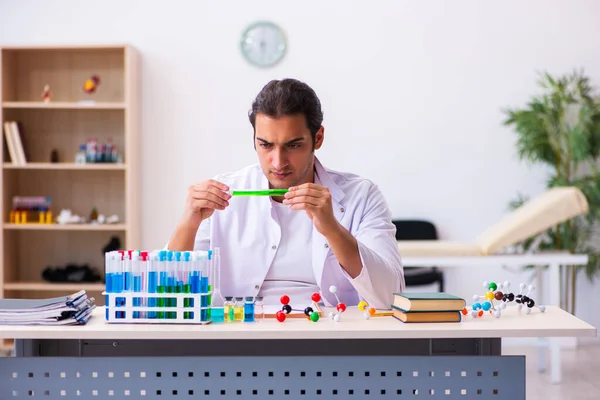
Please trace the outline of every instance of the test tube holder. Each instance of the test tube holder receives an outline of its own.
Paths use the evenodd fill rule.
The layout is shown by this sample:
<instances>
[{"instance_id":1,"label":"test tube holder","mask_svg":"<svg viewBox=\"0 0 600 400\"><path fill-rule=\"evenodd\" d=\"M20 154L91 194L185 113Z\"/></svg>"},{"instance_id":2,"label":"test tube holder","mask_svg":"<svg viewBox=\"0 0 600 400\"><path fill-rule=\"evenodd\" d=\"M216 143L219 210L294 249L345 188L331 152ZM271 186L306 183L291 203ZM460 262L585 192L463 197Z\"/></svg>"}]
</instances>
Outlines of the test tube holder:
<instances>
[{"instance_id":1,"label":"test tube holder","mask_svg":"<svg viewBox=\"0 0 600 400\"><path fill-rule=\"evenodd\" d=\"M109 323L140 324L207 324L212 323L210 319L205 318L211 306L201 306L202 302L202 297L206 297L212 294L211 292L203 293L163 293L129 292L114 293L102 292L106 300L106 321ZM148 299L172 299L176 301L175 306L133 306L134 299L142 299L144 303L148 304ZM164 317L160 318L156 317L150 318L149 313L156 316L159 312L165 315L168 313L173 317L168 318ZM188 299L193 300L194 306L184 306L184 299ZM126 306L117 305L117 301L122 301L124 298ZM134 312L139 316L134 318ZM204 300L208 305L208 298Z\"/></svg>"}]
</instances>

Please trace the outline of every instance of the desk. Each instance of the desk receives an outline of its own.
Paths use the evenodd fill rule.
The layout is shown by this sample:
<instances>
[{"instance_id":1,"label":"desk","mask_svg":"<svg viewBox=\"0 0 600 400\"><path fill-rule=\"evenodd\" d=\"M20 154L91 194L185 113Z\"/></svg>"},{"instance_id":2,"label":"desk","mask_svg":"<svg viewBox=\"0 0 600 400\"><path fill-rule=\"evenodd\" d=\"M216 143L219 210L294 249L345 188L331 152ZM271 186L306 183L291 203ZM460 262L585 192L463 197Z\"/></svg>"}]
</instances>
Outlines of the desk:
<instances>
[{"instance_id":1,"label":"desk","mask_svg":"<svg viewBox=\"0 0 600 400\"><path fill-rule=\"evenodd\" d=\"M16 339L16 357L0 359L0 399L31 398L30 394L46 399L176 399L201 397L211 399L333 399L395 398L399 395L412 396L417 394L431 398L472 398L525 399L525 356L501 356L502 337L595 336L597 329L556 307L549 307L545 313L522 314L513 307L506 308L499 320L490 315L480 319L466 317L462 323L405 324L390 317L375 317L365 321L361 312L351 307L343 314L340 323L324 318L315 323L302 319L289 319L282 323L272 319L253 323L211 324L203 326L163 325L121 325L104 323L104 308L97 309L87 325L70 327L26 326L0 326L0 337Z\"/></svg>"}]
</instances>

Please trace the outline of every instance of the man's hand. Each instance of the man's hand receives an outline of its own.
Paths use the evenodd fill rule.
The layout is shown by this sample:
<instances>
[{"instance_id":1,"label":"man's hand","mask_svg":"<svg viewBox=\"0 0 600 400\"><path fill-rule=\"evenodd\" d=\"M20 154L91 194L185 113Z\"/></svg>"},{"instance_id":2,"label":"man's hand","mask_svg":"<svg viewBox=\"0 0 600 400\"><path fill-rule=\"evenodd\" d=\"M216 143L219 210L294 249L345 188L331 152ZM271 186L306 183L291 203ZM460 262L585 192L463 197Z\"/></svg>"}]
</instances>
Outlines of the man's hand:
<instances>
[{"instance_id":1,"label":"man's hand","mask_svg":"<svg viewBox=\"0 0 600 400\"><path fill-rule=\"evenodd\" d=\"M212 215L215 210L223 210L229 205L228 200L232 197L224 191L229 190L228 186L222 183L213 180L209 180L192 185L189 187L183 215L169 243L169 250L182 251L190 251L194 249L194 242L196 233L201 223Z\"/></svg>"},{"instance_id":2,"label":"man's hand","mask_svg":"<svg viewBox=\"0 0 600 400\"><path fill-rule=\"evenodd\" d=\"M312 183L308 183L295 187L291 187L289 192L285 194L283 203L290 205L292 210L305 210L317 230L326 237L334 233L339 230L339 225L335 217L333 212L331 195L328 188Z\"/></svg>"},{"instance_id":3,"label":"man's hand","mask_svg":"<svg viewBox=\"0 0 600 400\"><path fill-rule=\"evenodd\" d=\"M189 186L188 193L186 200L184 212L184 221L197 226L203 221L211 216L215 210L223 210L229 205L228 201L232 196L224 191L230 190L228 186L215 180L209 180Z\"/></svg>"}]
</instances>

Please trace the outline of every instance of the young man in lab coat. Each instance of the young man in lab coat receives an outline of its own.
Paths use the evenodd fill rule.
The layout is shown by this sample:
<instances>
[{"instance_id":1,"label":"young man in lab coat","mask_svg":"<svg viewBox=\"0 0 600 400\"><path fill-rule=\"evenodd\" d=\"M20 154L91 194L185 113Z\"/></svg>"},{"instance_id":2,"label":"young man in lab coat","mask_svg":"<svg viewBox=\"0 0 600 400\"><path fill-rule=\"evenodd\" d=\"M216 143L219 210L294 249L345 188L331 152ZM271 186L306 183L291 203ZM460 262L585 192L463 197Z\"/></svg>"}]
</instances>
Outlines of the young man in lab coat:
<instances>
[{"instance_id":1,"label":"young man in lab coat","mask_svg":"<svg viewBox=\"0 0 600 400\"><path fill-rule=\"evenodd\" d=\"M249 116L254 132L254 145L260 163L194 184L189 189L183 215L168 245L171 250L188 251L219 247L221 256L221 293L225 296L265 296L265 304L279 304L279 298L285 294L291 298L291 304L308 305L313 292L320 292L326 305L336 305L337 301L329 289L335 285L339 299L350 307L365 299L372 307L390 309L394 293L404 289L404 276L390 211L382 194L374 183L357 175L329 170L314 155L324 142L323 115L318 97L308 85L292 79L270 81L254 100ZM247 190L289 187L289 192L283 197L230 197L228 190Z\"/></svg>"}]
</instances>

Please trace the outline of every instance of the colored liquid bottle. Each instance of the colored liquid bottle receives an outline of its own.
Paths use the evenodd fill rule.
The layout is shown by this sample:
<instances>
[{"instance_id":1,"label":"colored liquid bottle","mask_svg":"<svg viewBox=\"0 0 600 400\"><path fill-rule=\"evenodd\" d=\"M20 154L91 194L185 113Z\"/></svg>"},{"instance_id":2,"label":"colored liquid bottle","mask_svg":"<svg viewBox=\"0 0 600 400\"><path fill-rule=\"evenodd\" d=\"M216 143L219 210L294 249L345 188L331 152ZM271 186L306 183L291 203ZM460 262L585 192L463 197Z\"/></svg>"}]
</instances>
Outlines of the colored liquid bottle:
<instances>
[{"instance_id":1,"label":"colored liquid bottle","mask_svg":"<svg viewBox=\"0 0 600 400\"><path fill-rule=\"evenodd\" d=\"M264 308L263 297L258 295L255 299L254 306L254 310L255 320L258 321L262 321L264 318Z\"/></svg>"},{"instance_id":2,"label":"colored liquid bottle","mask_svg":"<svg viewBox=\"0 0 600 400\"><path fill-rule=\"evenodd\" d=\"M239 322L243 321L244 317L244 308L243 297L236 297L235 300L236 300L234 306L234 320L235 322Z\"/></svg>"},{"instance_id":3,"label":"colored liquid bottle","mask_svg":"<svg viewBox=\"0 0 600 400\"><path fill-rule=\"evenodd\" d=\"M225 322L233 322L234 320L234 306L233 297L229 296L225 297L224 308L224 318Z\"/></svg>"},{"instance_id":4,"label":"colored liquid bottle","mask_svg":"<svg viewBox=\"0 0 600 400\"><path fill-rule=\"evenodd\" d=\"M244 305L244 321L247 322L254 322L255 320L255 306L254 302L253 297L249 296L251 297L246 297Z\"/></svg>"}]
</instances>

